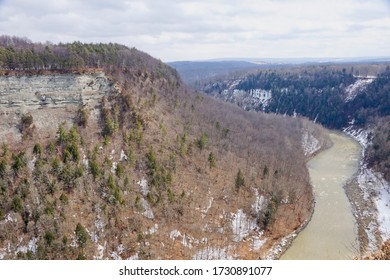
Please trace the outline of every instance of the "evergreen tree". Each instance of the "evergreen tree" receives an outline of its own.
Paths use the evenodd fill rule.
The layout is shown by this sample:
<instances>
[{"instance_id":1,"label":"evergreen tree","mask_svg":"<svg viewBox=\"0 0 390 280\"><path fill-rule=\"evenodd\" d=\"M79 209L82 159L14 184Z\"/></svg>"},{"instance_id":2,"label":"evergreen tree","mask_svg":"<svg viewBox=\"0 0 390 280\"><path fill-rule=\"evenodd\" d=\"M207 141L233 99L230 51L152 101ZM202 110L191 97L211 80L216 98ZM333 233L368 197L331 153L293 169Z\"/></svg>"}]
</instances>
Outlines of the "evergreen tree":
<instances>
[{"instance_id":1,"label":"evergreen tree","mask_svg":"<svg viewBox=\"0 0 390 280\"><path fill-rule=\"evenodd\" d=\"M235 185L237 191L244 186L245 186L245 182L244 177L242 173L241 169L239 169L236 176Z\"/></svg>"}]
</instances>

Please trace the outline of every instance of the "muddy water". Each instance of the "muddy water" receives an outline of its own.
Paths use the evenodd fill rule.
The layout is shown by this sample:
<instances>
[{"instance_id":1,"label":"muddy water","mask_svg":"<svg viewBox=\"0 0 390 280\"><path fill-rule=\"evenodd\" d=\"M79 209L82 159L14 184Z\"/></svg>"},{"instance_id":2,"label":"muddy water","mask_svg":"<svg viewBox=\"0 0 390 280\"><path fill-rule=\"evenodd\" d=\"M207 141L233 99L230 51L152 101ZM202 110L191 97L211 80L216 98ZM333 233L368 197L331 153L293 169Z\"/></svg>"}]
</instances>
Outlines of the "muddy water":
<instances>
[{"instance_id":1,"label":"muddy water","mask_svg":"<svg viewBox=\"0 0 390 280\"><path fill-rule=\"evenodd\" d=\"M360 157L360 148L359 144L350 138L343 135L337 134L331 132L330 137L334 144L331 148L322 152L311 160L308 165L311 181L314 188L314 193L316 202L313 216L307 227L303 230L293 242L291 247L285 252L281 259L312 259L316 260L327 259L350 259L358 254L357 236L357 232L354 218L352 214L350 205L344 191L343 186L350 177L357 171Z\"/></svg>"}]
</instances>

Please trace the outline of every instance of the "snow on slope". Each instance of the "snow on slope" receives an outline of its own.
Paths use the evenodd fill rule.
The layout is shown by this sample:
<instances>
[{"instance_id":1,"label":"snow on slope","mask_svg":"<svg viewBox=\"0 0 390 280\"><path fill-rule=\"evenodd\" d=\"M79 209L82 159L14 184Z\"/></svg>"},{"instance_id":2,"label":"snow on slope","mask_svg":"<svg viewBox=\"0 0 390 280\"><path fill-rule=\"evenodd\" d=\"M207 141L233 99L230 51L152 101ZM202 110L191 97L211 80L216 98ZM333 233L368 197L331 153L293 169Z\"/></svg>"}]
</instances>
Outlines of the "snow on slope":
<instances>
[{"instance_id":1,"label":"snow on slope","mask_svg":"<svg viewBox=\"0 0 390 280\"><path fill-rule=\"evenodd\" d=\"M372 200L377 209L373 209L373 213L366 213L370 215L374 215L376 219L376 223L370 223L370 226L365 229L369 239L369 247L372 251L378 248L378 244L374 244L376 238L369 238L373 236L375 231L379 230L382 241L386 240L390 238L390 183L386 181L381 173L375 172L364 163L361 164L357 179L359 187L363 194L364 199L367 201ZM351 126L343 130L344 132L351 136L361 144L362 148L362 157L364 157L366 148L369 144L369 137L370 130L356 129Z\"/></svg>"},{"instance_id":2,"label":"snow on slope","mask_svg":"<svg viewBox=\"0 0 390 280\"><path fill-rule=\"evenodd\" d=\"M321 148L320 142L307 130L304 130L302 136L302 145L304 152L305 156L308 155L312 155Z\"/></svg>"},{"instance_id":3,"label":"snow on slope","mask_svg":"<svg viewBox=\"0 0 390 280\"><path fill-rule=\"evenodd\" d=\"M354 99L361 91L361 90L365 89L368 85L374 81L375 77L367 77L363 78L358 78L354 84L349 85L346 89L346 93L347 95L345 101L350 101Z\"/></svg>"}]
</instances>

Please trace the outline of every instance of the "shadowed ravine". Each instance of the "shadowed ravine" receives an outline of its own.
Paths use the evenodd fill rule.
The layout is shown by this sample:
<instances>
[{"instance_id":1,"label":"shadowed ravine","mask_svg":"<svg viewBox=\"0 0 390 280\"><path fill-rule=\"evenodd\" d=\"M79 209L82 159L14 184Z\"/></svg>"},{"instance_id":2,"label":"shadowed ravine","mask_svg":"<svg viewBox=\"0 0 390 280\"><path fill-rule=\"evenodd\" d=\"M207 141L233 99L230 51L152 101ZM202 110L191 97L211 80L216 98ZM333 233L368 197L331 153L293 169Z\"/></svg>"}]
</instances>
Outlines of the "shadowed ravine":
<instances>
[{"instance_id":1,"label":"shadowed ravine","mask_svg":"<svg viewBox=\"0 0 390 280\"><path fill-rule=\"evenodd\" d=\"M316 202L313 216L307 227L301 232L281 259L346 259L350 259L357 255L358 249L356 227L355 222L348 199L344 191L343 187L348 179L357 171L360 157L360 148L359 144L350 138L343 135L337 134L331 132L330 137L334 144L330 149L324 151L309 161L308 165L311 181L314 188L314 193Z\"/></svg>"}]
</instances>

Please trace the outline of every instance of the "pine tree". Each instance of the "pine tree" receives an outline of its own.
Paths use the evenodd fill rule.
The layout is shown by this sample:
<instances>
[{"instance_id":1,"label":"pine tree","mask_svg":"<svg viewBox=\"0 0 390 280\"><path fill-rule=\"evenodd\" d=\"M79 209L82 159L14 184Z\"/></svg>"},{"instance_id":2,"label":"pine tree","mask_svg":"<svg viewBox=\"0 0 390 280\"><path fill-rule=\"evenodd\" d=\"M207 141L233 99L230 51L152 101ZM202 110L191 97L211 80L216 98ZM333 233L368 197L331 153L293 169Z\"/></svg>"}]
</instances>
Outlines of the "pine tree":
<instances>
[{"instance_id":1,"label":"pine tree","mask_svg":"<svg viewBox=\"0 0 390 280\"><path fill-rule=\"evenodd\" d=\"M209 165L210 169L216 167L216 159L213 153L211 152L210 151L208 158Z\"/></svg>"},{"instance_id":2,"label":"pine tree","mask_svg":"<svg viewBox=\"0 0 390 280\"><path fill-rule=\"evenodd\" d=\"M239 169L236 176L235 185L237 192L241 187L245 186L245 181L243 175L241 171L241 169Z\"/></svg>"}]
</instances>

